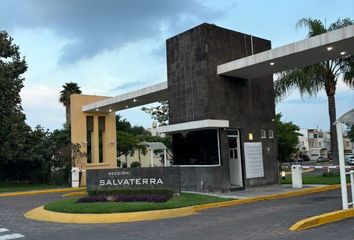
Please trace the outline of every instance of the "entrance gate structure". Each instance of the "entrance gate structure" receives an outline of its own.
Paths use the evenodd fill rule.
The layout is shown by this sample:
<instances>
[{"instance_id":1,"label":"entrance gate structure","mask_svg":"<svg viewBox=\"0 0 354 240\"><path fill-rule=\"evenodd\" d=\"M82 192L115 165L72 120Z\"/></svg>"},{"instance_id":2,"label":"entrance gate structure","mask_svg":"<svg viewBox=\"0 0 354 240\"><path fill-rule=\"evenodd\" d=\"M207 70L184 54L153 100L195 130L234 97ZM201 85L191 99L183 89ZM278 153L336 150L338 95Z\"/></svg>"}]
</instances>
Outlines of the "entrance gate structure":
<instances>
[{"instance_id":1,"label":"entrance gate structure","mask_svg":"<svg viewBox=\"0 0 354 240\"><path fill-rule=\"evenodd\" d=\"M171 38L166 41L167 55L167 69L168 81L114 97L99 97L76 95L71 95L72 127L72 143L83 143L82 148L92 158L82 159L86 169L105 168L116 167L116 143L114 113L113 112L168 99L170 109L168 126L159 127L159 131L172 135L173 145L174 165L180 166L181 190L204 191L224 191L251 186L278 183L279 179L278 173L277 150L275 127L275 113L273 83L273 73L305 66L340 57L342 51L351 56L354 52L354 25L277 48L271 50L271 42L267 40L205 23Z\"/></svg>"}]
</instances>

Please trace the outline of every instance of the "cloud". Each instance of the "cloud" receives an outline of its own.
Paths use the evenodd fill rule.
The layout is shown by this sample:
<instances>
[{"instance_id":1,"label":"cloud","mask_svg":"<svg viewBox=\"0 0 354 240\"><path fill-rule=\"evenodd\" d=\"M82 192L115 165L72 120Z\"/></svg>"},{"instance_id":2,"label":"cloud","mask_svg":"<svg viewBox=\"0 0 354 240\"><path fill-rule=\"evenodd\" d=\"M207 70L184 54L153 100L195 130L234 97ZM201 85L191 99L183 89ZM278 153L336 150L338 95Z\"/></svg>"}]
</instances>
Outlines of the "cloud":
<instances>
[{"instance_id":1,"label":"cloud","mask_svg":"<svg viewBox=\"0 0 354 240\"><path fill-rule=\"evenodd\" d=\"M131 82L126 83L122 84L119 86L113 89L112 90L112 91L123 90L130 89L134 87L141 86L143 84L145 84L145 82L140 80L139 81Z\"/></svg>"},{"instance_id":2,"label":"cloud","mask_svg":"<svg viewBox=\"0 0 354 240\"><path fill-rule=\"evenodd\" d=\"M47 107L54 108L52 107L58 108L60 107L59 102L59 93L61 89L57 89L44 85L31 85L31 86L23 88L21 92L20 93L21 98L25 107Z\"/></svg>"},{"instance_id":3,"label":"cloud","mask_svg":"<svg viewBox=\"0 0 354 240\"><path fill-rule=\"evenodd\" d=\"M71 63L75 62L79 59L92 57L103 50L108 50L122 46L126 43L132 41L136 41L147 38L159 38L163 37L171 31L175 33L197 24L203 21L217 18L220 14L220 10L214 10L203 5L202 2L195 0L181 0L177 1L155 0L144 1L138 0L123 1L109 0L102 1L90 0L64 0L58 1L36 0L20 1L22 0L3 0L0 9L0 27L9 30L16 28L49 28L54 30L60 36L72 40L62 49L64 50L60 60L65 63Z\"/></svg>"},{"instance_id":4,"label":"cloud","mask_svg":"<svg viewBox=\"0 0 354 240\"><path fill-rule=\"evenodd\" d=\"M33 127L37 125L43 126L52 130L57 128L62 125L65 121L65 108L59 102L59 93L60 89L55 88L40 84L38 85L25 86L20 93L22 100L22 105L27 118L26 122Z\"/></svg>"}]
</instances>

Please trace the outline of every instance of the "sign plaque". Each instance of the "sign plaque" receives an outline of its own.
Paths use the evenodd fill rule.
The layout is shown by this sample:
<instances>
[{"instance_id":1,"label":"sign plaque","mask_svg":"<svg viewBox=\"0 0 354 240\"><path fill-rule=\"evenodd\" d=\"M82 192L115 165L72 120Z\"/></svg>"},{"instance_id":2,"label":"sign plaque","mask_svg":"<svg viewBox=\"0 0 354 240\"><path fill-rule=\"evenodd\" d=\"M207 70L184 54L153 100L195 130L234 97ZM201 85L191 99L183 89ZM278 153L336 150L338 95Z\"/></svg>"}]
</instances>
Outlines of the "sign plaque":
<instances>
[{"instance_id":1,"label":"sign plaque","mask_svg":"<svg viewBox=\"0 0 354 240\"><path fill-rule=\"evenodd\" d=\"M179 167L152 167L148 168L127 168L105 169L87 170L87 189L88 191L104 189L117 189L130 188L145 189L150 188L171 189L176 193L180 192L180 171Z\"/></svg>"},{"instance_id":2,"label":"sign plaque","mask_svg":"<svg viewBox=\"0 0 354 240\"><path fill-rule=\"evenodd\" d=\"M263 159L262 150L262 143L260 142L245 142L244 144L245 160L246 178L251 178L264 177Z\"/></svg>"}]
</instances>

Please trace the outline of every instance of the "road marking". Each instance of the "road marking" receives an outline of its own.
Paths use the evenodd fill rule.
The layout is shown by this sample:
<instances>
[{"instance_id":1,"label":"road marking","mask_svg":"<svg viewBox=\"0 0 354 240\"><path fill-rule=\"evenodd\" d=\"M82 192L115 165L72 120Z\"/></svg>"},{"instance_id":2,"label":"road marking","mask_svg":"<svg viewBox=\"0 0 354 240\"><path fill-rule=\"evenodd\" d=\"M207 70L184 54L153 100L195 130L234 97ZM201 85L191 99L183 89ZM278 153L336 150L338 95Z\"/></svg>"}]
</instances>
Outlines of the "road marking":
<instances>
[{"instance_id":1,"label":"road marking","mask_svg":"<svg viewBox=\"0 0 354 240\"><path fill-rule=\"evenodd\" d=\"M11 234L0 236L0 240L6 240L20 238L26 237L24 236L23 235L18 233L13 233L15 234Z\"/></svg>"},{"instance_id":2,"label":"road marking","mask_svg":"<svg viewBox=\"0 0 354 240\"><path fill-rule=\"evenodd\" d=\"M0 228L0 233L10 231L8 229L4 228Z\"/></svg>"},{"instance_id":3,"label":"road marking","mask_svg":"<svg viewBox=\"0 0 354 240\"><path fill-rule=\"evenodd\" d=\"M25 237L25 236L21 234L15 233L16 234L11 234L0 236L0 240L7 240L21 238Z\"/></svg>"}]
</instances>

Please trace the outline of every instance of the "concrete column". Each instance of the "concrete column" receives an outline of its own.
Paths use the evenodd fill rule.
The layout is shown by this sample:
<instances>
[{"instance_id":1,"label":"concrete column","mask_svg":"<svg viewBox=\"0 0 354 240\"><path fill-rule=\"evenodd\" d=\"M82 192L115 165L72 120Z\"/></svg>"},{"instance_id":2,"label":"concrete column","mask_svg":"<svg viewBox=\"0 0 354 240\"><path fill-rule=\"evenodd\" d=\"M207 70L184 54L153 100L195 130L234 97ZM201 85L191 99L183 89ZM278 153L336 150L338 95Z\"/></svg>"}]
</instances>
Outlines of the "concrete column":
<instances>
[{"instance_id":1,"label":"concrete column","mask_svg":"<svg viewBox=\"0 0 354 240\"><path fill-rule=\"evenodd\" d=\"M338 121L334 124L336 125L337 134L338 148L339 162L340 172L341 186L342 200L342 204L343 210L349 209L348 208L348 198L346 182L346 177L345 168L344 155L343 136L342 127L342 123Z\"/></svg>"}]
</instances>

